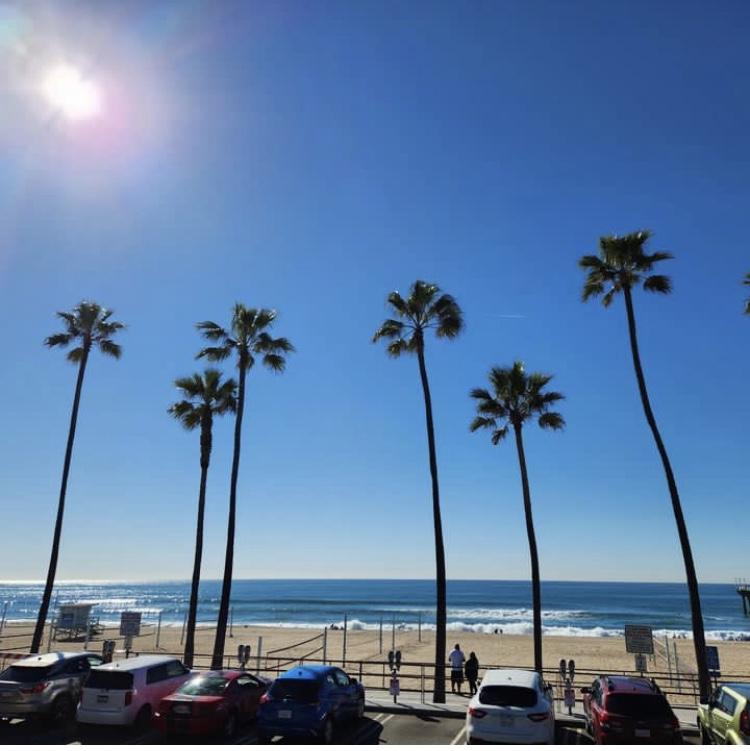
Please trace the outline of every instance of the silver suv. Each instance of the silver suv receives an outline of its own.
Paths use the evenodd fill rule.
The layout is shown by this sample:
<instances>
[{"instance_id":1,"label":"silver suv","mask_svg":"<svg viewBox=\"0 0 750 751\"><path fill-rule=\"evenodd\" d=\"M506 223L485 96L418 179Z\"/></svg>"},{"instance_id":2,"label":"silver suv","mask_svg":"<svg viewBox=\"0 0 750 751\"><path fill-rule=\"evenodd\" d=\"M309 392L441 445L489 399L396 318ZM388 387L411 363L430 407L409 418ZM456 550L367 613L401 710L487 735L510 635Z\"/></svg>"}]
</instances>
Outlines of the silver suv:
<instances>
[{"instance_id":1,"label":"silver suv","mask_svg":"<svg viewBox=\"0 0 750 751\"><path fill-rule=\"evenodd\" d=\"M32 655L13 664L0 674L0 717L17 718L44 717L53 722L62 722L73 717L80 695L81 687L91 668L102 664L102 658L94 653L82 652L54 652L40 655Z\"/></svg>"}]
</instances>

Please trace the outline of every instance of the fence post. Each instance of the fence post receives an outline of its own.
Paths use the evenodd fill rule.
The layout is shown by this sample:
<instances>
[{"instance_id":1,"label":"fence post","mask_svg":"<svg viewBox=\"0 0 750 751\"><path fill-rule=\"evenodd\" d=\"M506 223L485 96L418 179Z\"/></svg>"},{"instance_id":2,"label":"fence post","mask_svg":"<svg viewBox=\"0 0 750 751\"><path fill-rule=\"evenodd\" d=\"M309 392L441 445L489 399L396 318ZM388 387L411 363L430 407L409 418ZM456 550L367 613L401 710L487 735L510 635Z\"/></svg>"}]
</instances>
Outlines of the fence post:
<instances>
[{"instance_id":1,"label":"fence post","mask_svg":"<svg viewBox=\"0 0 750 751\"><path fill-rule=\"evenodd\" d=\"M677 645L676 640L673 640L674 658L674 663L678 689L682 688L681 687L681 683L679 669L679 663L678 658Z\"/></svg>"},{"instance_id":2,"label":"fence post","mask_svg":"<svg viewBox=\"0 0 750 751\"><path fill-rule=\"evenodd\" d=\"M347 632L348 618L346 613L344 617L343 632L343 637L342 660L342 665L345 669L346 665L346 658L347 636Z\"/></svg>"},{"instance_id":3,"label":"fence post","mask_svg":"<svg viewBox=\"0 0 750 751\"><path fill-rule=\"evenodd\" d=\"M395 623L396 619L395 614L392 614L392 650L395 654Z\"/></svg>"},{"instance_id":4,"label":"fence post","mask_svg":"<svg viewBox=\"0 0 750 751\"><path fill-rule=\"evenodd\" d=\"M667 664L667 671L668 669L670 684L672 681L671 653L669 643L669 639L667 635L665 635L665 641Z\"/></svg>"},{"instance_id":5,"label":"fence post","mask_svg":"<svg viewBox=\"0 0 750 751\"><path fill-rule=\"evenodd\" d=\"M424 663L420 667L420 676L421 698L421 703L424 704L425 700L425 684Z\"/></svg>"},{"instance_id":6,"label":"fence post","mask_svg":"<svg viewBox=\"0 0 750 751\"><path fill-rule=\"evenodd\" d=\"M421 611L420 613L419 613L418 614L418 642L422 643L421 642L422 619Z\"/></svg>"},{"instance_id":7,"label":"fence post","mask_svg":"<svg viewBox=\"0 0 750 751\"><path fill-rule=\"evenodd\" d=\"M4 604L2 616L0 619L0 634L1 636L5 626L8 605L8 601L5 601Z\"/></svg>"},{"instance_id":8,"label":"fence post","mask_svg":"<svg viewBox=\"0 0 750 751\"><path fill-rule=\"evenodd\" d=\"M260 672L261 666L261 655L263 640L263 636L258 636L257 645L257 672Z\"/></svg>"},{"instance_id":9,"label":"fence post","mask_svg":"<svg viewBox=\"0 0 750 751\"><path fill-rule=\"evenodd\" d=\"M53 618L48 619L48 624L49 630L47 648L47 652L51 652L51 646L53 630Z\"/></svg>"},{"instance_id":10,"label":"fence post","mask_svg":"<svg viewBox=\"0 0 750 751\"><path fill-rule=\"evenodd\" d=\"M323 633L323 664L326 665L327 663L327 635L328 627L326 626Z\"/></svg>"},{"instance_id":11,"label":"fence post","mask_svg":"<svg viewBox=\"0 0 750 751\"><path fill-rule=\"evenodd\" d=\"M361 660L359 663L359 682L362 683L363 669L363 664Z\"/></svg>"},{"instance_id":12,"label":"fence post","mask_svg":"<svg viewBox=\"0 0 750 751\"><path fill-rule=\"evenodd\" d=\"M184 641L187 622L188 617L188 613L186 611L184 618L183 623L180 640L180 645L182 645Z\"/></svg>"},{"instance_id":13,"label":"fence post","mask_svg":"<svg viewBox=\"0 0 750 751\"><path fill-rule=\"evenodd\" d=\"M379 622L379 654L382 654L383 650L383 618L381 614ZM6 605L7 608L7 602Z\"/></svg>"},{"instance_id":14,"label":"fence post","mask_svg":"<svg viewBox=\"0 0 750 751\"><path fill-rule=\"evenodd\" d=\"M158 614L158 620L157 625L155 645L155 649L159 649L160 641L160 635L162 619L162 611L160 610Z\"/></svg>"},{"instance_id":15,"label":"fence post","mask_svg":"<svg viewBox=\"0 0 750 751\"><path fill-rule=\"evenodd\" d=\"M229 618L229 637L233 639L233 614L234 608L233 605L230 609Z\"/></svg>"},{"instance_id":16,"label":"fence post","mask_svg":"<svg viewBox=\"0 0 750 751\"><path fill-rule=\"evenodd\" d=\"M84 650L88 651L88 648L90 636L91 624L89 620L87 620L85 637Z\"/></svg>"}]
</instances>

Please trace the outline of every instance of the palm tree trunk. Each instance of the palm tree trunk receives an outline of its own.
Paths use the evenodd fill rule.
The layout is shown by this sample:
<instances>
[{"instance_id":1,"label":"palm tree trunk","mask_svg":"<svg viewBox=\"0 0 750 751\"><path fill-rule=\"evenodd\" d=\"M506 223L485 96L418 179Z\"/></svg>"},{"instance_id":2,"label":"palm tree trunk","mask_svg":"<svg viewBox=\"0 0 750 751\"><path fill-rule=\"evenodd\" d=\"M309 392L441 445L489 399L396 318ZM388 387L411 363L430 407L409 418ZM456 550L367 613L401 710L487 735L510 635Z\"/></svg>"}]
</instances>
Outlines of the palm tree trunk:
<instances>
[{"instance_id":1,"label":"palm tree trunk","mask_svg":"<svg viewBox=\"0 0 750 751\"><path fill-rule=\"evenodd\" d=\"M200 442L201 446L201 471L197 518L195 552L186 634L184 654L184 664L188 667L193 668L194 652L194 641L196 625L198 597L202 557L205 502L207 476L209 467L212 439L212 418L209 412L202 418Z\"/></svg>"},{"instance_id":2,"label":"palm tree trunk","mask_svg":"<svg viewBox=\"0 0 750 751\"><path fill-rule=\"evenodd\" d=\"M211 665L211 669L221 669L223 660L230 602L233 567L236 509L236 499L240 457L242 422L244 409L246 370L245 358L240 357L238 395L234 439L234 449L231 474L230 495L225 562L224 573L215 640Z\"/></svg>"},{"instance_id":3,"label":"palm tree trunk","mask_svg":"<svg viewBox=\"0 0 750 751\"><path fill-rule=\"evenodd\" d=\"M541 591L538 555L533 519L527 470L522 437L522 429L520 425L514 425L514 429L521 475L524 501L524 508L531 564L533 625L534 659L534 668L541 676L543 670L542 647Z\"/></svg>"},{"instance_id":4,"label":"palm tree trunk","mask_svg":"<svg viewBox=\"0 0 750 751\"><path fill-rule=\"evenodd\" d=\"M631 350L644 412L658 450L663 466L669 490L685 567L691 610L692 627L701 702L707 702L711 690L711 685L706 658L704 626L697 578L689 538L676 483L667 452L659 432L650 403L640 359L631 290L626 285L623 289L627 313Z\"/></svg>"},{"instance_id":5,"label":"palm tree trunk","mask_svg":"<svg viewBox=\"0 0 750 751\"><path fill-rule=\"evenodd\" d=\"M89 345L84 345L83 352L79 367L71 415L61 483L56 521L54 530L52 547L47 577L33 636L30 649L30 653L38 653L42 641L44 628L47 617L56 574L68 479L72 456L79 407L82 388L89 352Z\"/></svg>"},{"instance_id":6,"label":"palm tree trunk","mask_svg":"<svg viewBox=\"0 0 750 751\"><path fill-rule=\"evenodd\" d=\"M433 693L433 702L442 704L445 700L446 623L446 583L445 556L440 507L438 475L431 398L425 363L423 343L419 343L418 352L419 367L424 396L433 502L433 514L436 561L436 638L435 667Z\"/></svg>"}]
</instances>

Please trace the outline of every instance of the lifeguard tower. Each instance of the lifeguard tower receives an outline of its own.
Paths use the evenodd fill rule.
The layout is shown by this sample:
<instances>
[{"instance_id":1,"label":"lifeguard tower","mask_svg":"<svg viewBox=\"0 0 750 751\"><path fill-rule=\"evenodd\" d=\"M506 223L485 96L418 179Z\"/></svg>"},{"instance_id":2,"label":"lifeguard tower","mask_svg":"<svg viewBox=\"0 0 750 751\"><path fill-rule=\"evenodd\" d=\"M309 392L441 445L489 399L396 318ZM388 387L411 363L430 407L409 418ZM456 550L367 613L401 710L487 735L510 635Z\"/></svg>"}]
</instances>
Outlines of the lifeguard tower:
<instances>
[{"instance_id":1,"label":"lifeguard tower","mask_svg":"<svg viewBox=\"0 0 750 751\"><path fill-rule=\"evenodd\" d=\"M53 624L53 640L58 641L75 641L82 638L91 637L100 634L103 630L97 617L91 616L91 610L98 603L88 602L80 602L78 603L63 603L58 606L58 613Z\"/></svg>"}]
</instances>

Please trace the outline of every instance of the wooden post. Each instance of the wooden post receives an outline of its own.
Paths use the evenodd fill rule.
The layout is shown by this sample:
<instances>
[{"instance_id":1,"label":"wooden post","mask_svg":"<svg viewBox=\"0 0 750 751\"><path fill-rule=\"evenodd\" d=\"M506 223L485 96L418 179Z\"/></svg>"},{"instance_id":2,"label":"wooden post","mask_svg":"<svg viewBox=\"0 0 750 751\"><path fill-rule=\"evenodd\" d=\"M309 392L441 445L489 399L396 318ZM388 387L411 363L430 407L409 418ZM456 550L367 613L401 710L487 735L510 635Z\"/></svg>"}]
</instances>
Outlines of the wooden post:
<instances>
[{"instance_id":1,"label":"wooden post","mask_svg":"<svg viewBox=\"0 0 750 751\"><path fill-rule=\"evenodd\" d=\"M342 661L342 665L345 669L346 665L346 658L347 636L347 632L348 618L346 613L344 617L343 632L343 638Z\"/></svg>"},{"instance_id":2,"label":"wooden post","mask_svg":"<svg viewBox=\"0 0 750 751\"><path fill-rule=\"evenodd\" d=\"M395 614L392 614L392 650L395 655L395 623L396 619Z\"/></svg>"},{"instance_id":3,"label":"wooden post","mask_svg":"<svg viewBox=\"0 0 750 751\"><path fill-rule=\"evenodd\" d=\"M9 605L8 600L4 602L2 617L0 619L0 634L1 636L5 626L7 610Z\"/></svg>"},{"instance_id":4,"label":"wooden post","mask_svg":"<svg viewBox=\"0 0 750 751\"><path fill-rule=\"evenodd\" d=\"M421 642L422 621L422 617L421 613L422 612L418 613L418 642L422 643Z\"/></svg>"},{"instance_id":5,"label":"wooden post","mask_svg":"<svg viewBox=\"0 0 750 751\"><path fill-rule=\"evenodd\" d=\"M158 614L158 620L157 625L155 645L155 649L159 650L160 640L160 635L162 619L162 611L160 610Z\"/></svg>"},{"instance_id":6,"label":"wooden post","mask_svg":"<svg viewBox=\"0 0 750 751\"><path fill-rule=\"evenodd\" d=\"M323 638L323 664L326 665L327 663L327 635L328 627L324 627Z\"/></svg>"},{"instance_id":7,"label":"wooden post","mask_svg":"<svg viewBox=\"0 0 750 751\"><path fill-rule=\"evenodd\" d=\"M188 615L186 611L184 618L183 623L180 640L180 645L182 645L184 641Z\"/></svg>"},{"instance_id":8,"label":"wooden post","mask_svg":"<svg viewBox=\"0 0 750 751\"><path fill-rule=\"evenodd\" d=\"M261 666L261 655L263 640L263 636L258 636L257 645L257 672L260 672Z\"/></svg>"},{"instance_id":9,"label":"wooden post","mask_svg":"<svg viewBox=\"0 0 750 751\"><path fill-rule=\"evenodd\" d=\"M383 619L381 615L379 622L379 654L382 654L383 650ZM7 602L6 605L7 608Z\"/></svg>"},{"instance_id":10,"label":"wooden post","mask_svg":"<svg viewBox=\"0 0 750 751\"><path fill-rule=\"evenodd\" d=\"M233 609L234 611L233 605L230 609L229 618L229 637L233 639Z\"/></svg>"}]
</instances>

